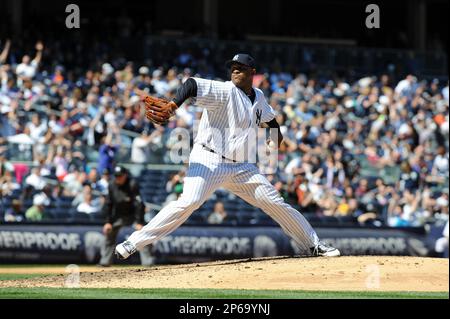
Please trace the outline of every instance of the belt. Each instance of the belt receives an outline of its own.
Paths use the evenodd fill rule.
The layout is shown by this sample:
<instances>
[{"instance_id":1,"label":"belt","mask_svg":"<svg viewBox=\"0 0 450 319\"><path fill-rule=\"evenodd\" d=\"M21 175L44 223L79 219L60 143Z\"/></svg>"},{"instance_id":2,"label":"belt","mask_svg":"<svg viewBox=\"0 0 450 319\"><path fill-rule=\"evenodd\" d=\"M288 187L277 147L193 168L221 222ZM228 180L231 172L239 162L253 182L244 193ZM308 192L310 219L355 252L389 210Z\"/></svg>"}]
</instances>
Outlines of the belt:
<instances>
[{"instance_id":1,"label":"belt","mask_svg":"<svg viewBox=\"0 0 450 319\"><path fill-rule=\"evenodd\" d=\"M231 161L236 163L238 161L230 159L229 159L222 155L217 153L217 152L203 144L201 144L204 149L212 153L214 153L220 155L223 159Z\"/></svg>"}]
</instances>

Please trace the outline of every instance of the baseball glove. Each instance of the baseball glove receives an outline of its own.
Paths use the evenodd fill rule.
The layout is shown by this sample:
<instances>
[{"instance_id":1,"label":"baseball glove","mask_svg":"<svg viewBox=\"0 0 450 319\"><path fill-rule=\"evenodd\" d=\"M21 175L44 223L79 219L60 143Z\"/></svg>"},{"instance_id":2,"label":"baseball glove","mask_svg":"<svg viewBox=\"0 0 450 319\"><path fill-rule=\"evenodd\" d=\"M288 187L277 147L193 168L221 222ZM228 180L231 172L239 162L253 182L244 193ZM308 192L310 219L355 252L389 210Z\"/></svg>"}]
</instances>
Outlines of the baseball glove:
<instances>
[{"instance_id":1,"label":"baseball glove","mask_svg":"<svg viewBox=\"0 0 450 319\"><path fill-rule=\"evenodd\" d=\"M163 125L167 123L171 117L175 114L175 110L177 109L177 105L173 101L169 101L165 99L149 96L143 97L143 101L145 105L145 110L146 118L152 122L156 124Z\"/></svg>"}]
</instances>

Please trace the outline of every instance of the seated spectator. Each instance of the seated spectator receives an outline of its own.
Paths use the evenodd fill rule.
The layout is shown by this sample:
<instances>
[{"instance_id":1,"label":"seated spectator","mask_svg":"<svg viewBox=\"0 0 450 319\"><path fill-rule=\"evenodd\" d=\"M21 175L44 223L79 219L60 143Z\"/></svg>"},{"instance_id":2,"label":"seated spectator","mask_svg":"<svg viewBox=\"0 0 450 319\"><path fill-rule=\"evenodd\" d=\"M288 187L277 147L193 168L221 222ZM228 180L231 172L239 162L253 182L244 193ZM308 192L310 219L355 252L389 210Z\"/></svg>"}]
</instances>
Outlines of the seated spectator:
<instances>
[{"instance_id":1,"label":"seated spectator","mask_svg":"<svg viewBox=\"0 0 450 319\"><path fill-rule=\"evenodd\" d=\"M25 215L20 200L16 199L14 199L10 208L7 209L4 216L4 221L7 222L21 222L25 220Z\"/></svg>"},{"instance_id":2,"label":"seated spectator","mask_svg":"<svg viewBox=\"0 0 450 319\"><path fill-rule=\"evenodd\" d=\"M28 201L33 199L33 193L34 189L33 186L29 185L26 185L22 190L22 191L19 197L19 201L20 199L21 203L24 203Z\"/></svg>"},{"instance_id":3,"label":"seated spectator","mask_svg":"<svg viewBox=\"0 0 450 319\"><path fill-rule=\"evenodd\" d=\"M448 151L447 153L445 147L441 146L440 146L437 151L437 155L434 160L433 164L432 175L434 176L438 176L443 178L447 176L448 178L449 170L449 158ZM439 179L442 180L444 179Z\"/></svg>"},{"instance_id":4,"label":"seated spectator","mask_svg":"<svg viewBox=\"0 0 450 319\"><path fill-rule=\"evenodd\" d=\"M340 203L339 203L335 213L336 216L346 216L351 215L351 213L350 206L346 198L345 197L341 199Z\"/></svg>"},{"instance_id":5,"label":"seated spectator","mask_svg":"<svg viewBox=\"0 0 450 319\"><path fill-rule=\"evenodd\" d=\"M66 196L75 196L81 193L83 189L83 185L85 182L87 178L87 174L84 172L75 171L73 172L68 174L64 179L65 185L65 189L64 191Z\"/></svg>"},{"instance_id":6,"label":"seated spectator","mask_svg":"<svg viewBox=\"0 0 450 319\"><path fill-rule=\"evenodd\" d=\"M83 193L84 197L82 204L81 202L77 207L77 212L89 214L99 212L101 209L101 207L95 204L93 201L92 191L87 191Z\"/></svg>"},{"instance_id":7,"label":"seated spectator","mask_svg":"<svg viewBox=\"0 0 450 319\"><path fill-rule=\"evenodd\" d=\"M170 203L170 202L175 201L179 198L183 191L183 184L179 183L177 183L173 188L171 193L166 197L165 201L162 206L164 207L165 206Z\"/></svg>"},{"instance_id":8,"label":"seated spectator","mask_svg":"<svg viewBox=\"0 0 450 319\"><path fill-rule=\"evenodd\" d=\"M34 186L32 187L36 190L41 190L45 187L46 183L45 179L41 176L40 172L40 168L33 168L31 173L25 180L25 184L27 185Z\"/></svg>"},{"instance_id":9,"label":"seated spectator","mask_svg":"<svg viewBox=\"0 0 450 319\"><path fill-rule=\"evenodd\" d=\"M12 175L10 171L6 171L3 177L0 176L0 193L4 196L8 196L12 194L14 190L16 190L20 189L20 185L18 183L14 182Z\"/></svg>"},{"instance_id":10,"label":"seated spectator","mask_svg":"<svg viewBox=\"0 0 450 319\"><path fill-rule=\"evenodd\" d=\"M72 206L75 207L76 207L83 202L85 198L85 194L93 192L92 191L91 186L88 184L87 184L83 186L82 191L75 195L73 200L72 202Z\"/></svg>"},{"instance_id":11,"label":"seated spectator","mask_svg":"<svg viewBox=\"0 0 450 319\"><path fill-rule=\"evenodd\" d=\"M224 222L224 221L227 217L227 212L225 211L223 203L219 201L219 202L216 203L214 207L214 211L208 216L207 221L210 224L220 224Z\"/></svg>"},{"instance_id":12,"label":"seated spectator","mask_svg":"<svg viewBox=\"0 0 450 319\"><path fill-rule=\"evenodd\" d=\"M0 178L5 175L6 172L8 171L12 173L14 173L14 165L9 161L8 160L3 153L0 152Z\"/></svg>"},{"instance_id":13,"label":"seated spectator","mask_svg":"<svg viewBox=\"0 0 450 319\"><path fill-rule=\"evenodd\" d=\"M308 75L288 73L275 63L254 78L254 86L261 88L275 112L285 139L278 152L280 180L268 175L270 181L286 200L298 203L304 211L315 212L320 215L357 217L361 223L389 219L392 224L420 226L429 222L446 222L448 218L448 195L443 194L448 184L448 83L424 82L411 74L397 83L382 70L380 79L368 74L357 80L352 69L339 80L319 70ZM36 58L25 56L22 60L8 59L11 44L8 40L0 56L0 154L0 187L4 195L15 195L17 184L24 186L21 197L24 207L30 207L35 188L47 193L47 197L57 201L61 194L52 184L52 191L44 191L45 178L56 179L66 184L65 196L79 196L75 208L84 201L83 187L87 182L105 196L108 190L109 175L102 173L113 168L120 144L120 156L131 150L131 161L137 163L173 163L168 148L178 142L173 133L175 128L187 128L195 137L196 126L204 111L188 99L167 126L155 126L150 122L142 135L134 138L120 134L119 127L141 133L144 128L143 110L136 95L131 92L137 87L171 98L178 87L190 77L204 73L217 80L215 55L209 55L203 60L193 52L180 55L180 65L189 65L192 69L179 70L151 53L147 62L152 67L142 67L136 76L132 64L110 57L94 62L100 67L98 71L82 67L93 63L87 54L68 66L59 64L67 53L62 49L60 61L51 66L51 60L41 60L43 45L38 42ZM167 184L168 202L179 197L183 187L182 176L176 176ZM100 180L92 170L86 179L87 162L96 161L98 152L98 174L103 174ZM40 164L23 183L29 167L16 161L32 161ZM177 51L167 55L167 59L187 51L182 40ZM12 52L24 52L27 48L16 42ZM40 111L41 107L56 111L59 115ZM374 186L368 176L382 178ZM156 192L148 196L160 196L163 192ZM56 49L50 42L49 53ZM12 180L5 171L15 175Z\"/></svg>"},{"instance_id":14,"label":"seated spectator","mask_svg":"<svg viewBox=\"0 0 450 319\"><path fill-rule=\"evenodd\" d=\"M33 199L33 206L28 209L25 214L27 220L30 221L40 221L44 219L45 219L45 206L49 205L50 203L48 199L44 194L40 193L40 194L35 195Z\"/></svg>"},{"instance_id":15,"label":"seated spectator","mask_svg":"<svg viewBox=\"0 0 450 319\"><path fill-rule=\"evenodd\" d=\"M98 173L96 168L91 168L87 176L87 182L86 180L85 184L90 184L88 185L92 188L91 189L95 190L98 188L98 184L97 183L99 178L98 177Z\"/></svg>"},{"instance_id":16,"label":"seated spectator","mask_svg":"<svg viewBox=\"0 0 450 319\"><path fill-rule=\"evenodd\" d=\"M404 212L401 206L397 205L394 209L392 213L388 218L388 225L392 227L406 227L410 226L409 220L408 219L404 217Z\"/></svg>"}]
</instances>

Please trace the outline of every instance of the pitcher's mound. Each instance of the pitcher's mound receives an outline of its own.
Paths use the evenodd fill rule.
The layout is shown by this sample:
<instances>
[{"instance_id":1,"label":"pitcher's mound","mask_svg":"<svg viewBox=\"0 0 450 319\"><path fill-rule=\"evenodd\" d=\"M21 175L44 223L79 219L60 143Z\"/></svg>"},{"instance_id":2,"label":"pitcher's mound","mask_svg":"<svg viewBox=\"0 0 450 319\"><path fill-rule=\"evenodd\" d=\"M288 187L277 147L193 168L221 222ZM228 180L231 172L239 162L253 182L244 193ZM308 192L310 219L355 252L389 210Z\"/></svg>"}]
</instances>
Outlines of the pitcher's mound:
<instances>
[{"instance_id":1,"label":"pitcher's mound","mask_svg":"<svg viewBox=\"0 0 450 319\"><path fill-rule=\"evenodd\" d=\"M347 256L336 258L292 258L287 257L263 258L256 260L242 260L182 265L157 266L148 268L104 270L99 272L82 272L80 279L80 288L202 288L225 289L266 289L289 290L321 290L344 291L354 290L391 291L449 291L449 260L432 258L376 256ZM10 286L21 287L64 287L65 275L60 275L28 280L0 282L0 287Z\"/></svg>"}]
</instances>

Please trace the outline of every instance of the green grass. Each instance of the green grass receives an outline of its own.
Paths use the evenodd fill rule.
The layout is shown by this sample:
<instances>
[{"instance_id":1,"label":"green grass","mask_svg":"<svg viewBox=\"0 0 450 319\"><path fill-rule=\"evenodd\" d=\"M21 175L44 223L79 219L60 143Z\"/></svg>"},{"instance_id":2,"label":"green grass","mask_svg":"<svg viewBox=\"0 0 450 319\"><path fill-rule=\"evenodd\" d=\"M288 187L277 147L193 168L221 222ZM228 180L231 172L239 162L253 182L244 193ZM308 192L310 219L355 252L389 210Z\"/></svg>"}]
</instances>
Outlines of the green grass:
<instances>
[{"instance_id":1,"label":"green grass","mask_svg":"<svg viewBox=\"0 0 450 319\"><path fill-rule=\"evenodd\" d=\"M112 289L94 288L88 289L82 288L0 288L0 299L4 298L11 299L19 298L22 299L143 299L199 299L203 298L214 299L250 299L254 298L259 299L335 299L339 298L362 299L372 298L393 299L449 299L449 294L445 292L370 292L365 291L359 292L338 292L334 291L326 292L322 291L270 290L254 290L200 289L132 289L116 288Z\"/></svg>"},{"instance_id":2,"label":"green grass","mask_svg":"<svg viewBox=\"0 0 450 319\"><path fill-rule=\"evenodd\" d=\"M361 299L370 299L374 298L391 299L449 299L449 292L406 292L354 291L311 291L289 290L243 290L221 289L136 289L115 288L113 289L99 288L0 288L0 299L200 299L204 298L213 299L299 299L334 299L338 298ZM41 273L33 274L0 274L0 281L5 280L11 280L30 279L50 275ZM30 267L30 265L7 265L10 267Z\"/></svg>"}]
</instances>

